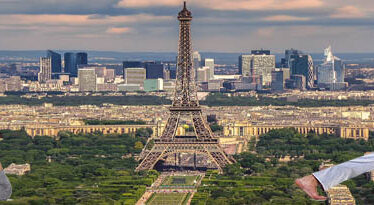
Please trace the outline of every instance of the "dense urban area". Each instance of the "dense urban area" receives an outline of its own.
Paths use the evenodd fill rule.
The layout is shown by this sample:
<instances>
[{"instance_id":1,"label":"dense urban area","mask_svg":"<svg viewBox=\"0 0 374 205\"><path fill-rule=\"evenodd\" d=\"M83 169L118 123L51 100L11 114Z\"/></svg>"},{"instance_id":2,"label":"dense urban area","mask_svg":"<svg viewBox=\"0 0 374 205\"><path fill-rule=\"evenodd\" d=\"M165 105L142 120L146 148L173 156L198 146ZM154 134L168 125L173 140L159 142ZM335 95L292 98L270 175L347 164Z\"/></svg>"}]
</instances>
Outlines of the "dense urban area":
<instances>
[{"instance_id":1,"label":"dense urban area","mask_svg":"<svg viewBox=\"0 0 374 205\"><path fill-rule=\"evenodd\" d=\"M63 60L58 52L48 51L46 57L25 59L2 57L0 71L0 158L13 185L14 192L10 204L90 204L109 203L142 204L324 204L311 200L294 185L294 180L315 171L365 154L374 150L374 93L371 80L374 70L369 63L347 63L334 56L329 46L323 62L313 61L312 56L293 49L287 50L280 62L266 50L255 50L248 54L241 54L229 64L217 64L214 58L202 58L198 52L194 53L194 70L199 100L211 129L219 139L219 143L227 154L235 158L236 163L225 167L223 174L214 170L134 171L141 157L141 151L152 149L152 140L161 136L166 126L169 106L173 100L176 74L176 61L125 61L121 64L100 62L92 58L89 63L88 53L64 53ZM330 204L373 204L374 173L368 173L332 189L327 194ZM191 124L187 121L177 129L177 135L189 135ZM179 158L180 165L194 164L192 156L182 154ZM210 167L209 160L197 155L197 166ZM164 163L172 167L176 157Z\"/></svg>"}]
</instances>

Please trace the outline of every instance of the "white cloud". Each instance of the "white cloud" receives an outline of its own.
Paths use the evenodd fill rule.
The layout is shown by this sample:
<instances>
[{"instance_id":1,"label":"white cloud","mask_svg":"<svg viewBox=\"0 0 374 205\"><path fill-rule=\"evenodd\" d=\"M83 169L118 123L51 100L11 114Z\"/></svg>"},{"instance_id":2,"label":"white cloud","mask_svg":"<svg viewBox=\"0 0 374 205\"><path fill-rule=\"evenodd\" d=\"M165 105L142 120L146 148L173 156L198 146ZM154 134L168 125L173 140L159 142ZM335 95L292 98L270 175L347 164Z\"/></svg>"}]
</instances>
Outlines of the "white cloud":
<instances>
[{"instance_id":1,"label":"white cloud","mask_svg":"<svg viewBox=\"0 0 374 205\"><path fill-rule=\"evenodd\" d=\"M356 7L351 5L349 5L339 8L337 8L334 13L329 17L334 18L353 18L362 18L366 16L366 12L365 11L360 9Z\"/></svg>"},{"instance_id":2,"label":"white cloud","mask_svg":"<svg viewBox=\"0 0 374 205\"><path fill-rule=\"evenodd\" d=\"M113 34L121 34L128 33L133 31L133 29L128 27L110 27L112 28L108 28L106 32L106 33Z\"/></svg>"},{"instance_id":3,"label":"white cloud","mask_svg":"<svg viewBox=\"0 0 374 205\"><path fill-rule=\"evenodd\" d=\"M274 16L269 16L261 19L264 21L272 21L279 22L296 21L307 21L312 19L308 17L301 17L285 15L278 15Z\"/></svg>"},{"instance_id":4,"label":"white cloud","mask_svg":"<svg viewBox=\"0 0 374 205\"><path fill-rule=\"evenodd\" d=\"M99 18L94 15L69 15L65 14L61 15L49 14L45 15L45 14L34 15L24 14L14 14L10 15L0 15L0 25L30 25L34 24L51 25L72 25L70 26L79 25L105 25L129 23L154 22L167 21L173 18L170 16L157 16L146 14L142 14L123 16L104 16Z\"/></svg>"}]
</instances>

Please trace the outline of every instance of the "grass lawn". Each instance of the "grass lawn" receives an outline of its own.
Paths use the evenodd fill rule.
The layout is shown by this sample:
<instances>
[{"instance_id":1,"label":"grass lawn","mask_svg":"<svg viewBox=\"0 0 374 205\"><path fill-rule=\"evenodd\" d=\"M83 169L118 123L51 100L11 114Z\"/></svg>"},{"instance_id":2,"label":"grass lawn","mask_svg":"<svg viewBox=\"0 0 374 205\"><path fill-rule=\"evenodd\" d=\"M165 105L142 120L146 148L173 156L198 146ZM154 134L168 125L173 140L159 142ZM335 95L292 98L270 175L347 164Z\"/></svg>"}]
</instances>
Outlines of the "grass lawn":
<instances>
[{"instance_id":1,"label":"grass lawn","mask_svg":"<svg viewBox=\"0 0 374 205\"><path fill-rule=\"evenodd\" d=\"M194 185L194 181L198 179L198 176L169 176L163 181L162 185L167 186L171 186L176 185L176 186L180 185L183 186L190 185Z\"/></svg>"},{"instance_id":2,"label":"grass lawn","mask_svg":"<svg viewBox=\"0 0 374 205\"><path fill-rule=\"evenodd\" d=\"M187 202L186 198L188 195L187 193L154 193L146 203L148 205L183 205Z\"/></svg>"}]
</instances>

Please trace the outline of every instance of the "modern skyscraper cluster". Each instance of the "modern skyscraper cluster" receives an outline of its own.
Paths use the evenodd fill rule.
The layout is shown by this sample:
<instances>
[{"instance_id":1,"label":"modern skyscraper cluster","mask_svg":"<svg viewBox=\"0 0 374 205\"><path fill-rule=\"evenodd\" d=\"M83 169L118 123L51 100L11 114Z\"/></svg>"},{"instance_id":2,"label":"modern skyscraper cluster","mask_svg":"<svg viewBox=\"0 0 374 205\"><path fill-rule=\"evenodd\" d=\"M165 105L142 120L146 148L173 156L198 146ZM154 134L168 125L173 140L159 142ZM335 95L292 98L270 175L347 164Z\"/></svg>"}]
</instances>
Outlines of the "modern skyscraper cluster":
<instances>
[{"instance_id":1,"label":"modern skyscraper cluster","mask_svg":"<svg viewBox=\"0 0 374 205\"><path fill-rule=\"evenodd\" d=\"M168 62L165 63L161 62L156 62L152 61L148 62L134 61L123 61L123 73L124 85L120 85L119 88L122 91L127 91L144 90L149 92L165 88L164 87L164 84L171 79L175 78L175 69L172 69L172 63Z\"/></svg>"},{"instance_id":2,"label":"modern skyscraper cluster","mask_svg":"<svg viewBox=\"0 0 374 205\"><path fill-rule=\"evenodd\" d=\"M79 65L87 65L88 63L88 57L87 53L74 53L68 52L64 54L64 66L65 64L64 72L62 69L61 54L58 53L51 50L47 50L47 56L40 59L40 71L38 75L38 78L40 82L46 82L46 80L54 79L59 78L60 74L61 75L69 74L72 77L77 77L78 73L78 69Z\"/></svg>"},{"instance_id":3,"label":"modern skyscraper cluster","mask_svg":"<svg viewBox=\"0 0 374 205\"><path fill-rule=\"evenodd\" d=\"M193 52L193 62L194 72L195 78L197 82L207 82L211 80L214 80L215 72L215 63L214 59L210 58L206 58L202 59L200 54L198 51L194 51L196 52Z\"/></svg>"},{"instance_id":4,"label":"modern skyscraper cluster","mask_svg":"<svg viewBox=\"0 0 374 205\"><path fill-rule=\"evenodd\" d=\"M283 88L304 90L305 89L323 89L336 90L345 88L348 85L344 82L345 72L345 68L342 60L334 56L331 51L331 46L325 50L325 58L324 63L316 67L314 66L314 62L311 55L303 53L304 52L294 49L285 50L285 57L282 59L280 64L281 68L276 68L275 60L275 56L271 54L269 50L254 50L249 54L244 54L239 57L239 74L242 79L241 83L250 82L253 84L260 84L265 87L270 87L274 91L282 91ZM228 87L232 88L234 86L231 85Z\"/></svg>"}]
</instances>

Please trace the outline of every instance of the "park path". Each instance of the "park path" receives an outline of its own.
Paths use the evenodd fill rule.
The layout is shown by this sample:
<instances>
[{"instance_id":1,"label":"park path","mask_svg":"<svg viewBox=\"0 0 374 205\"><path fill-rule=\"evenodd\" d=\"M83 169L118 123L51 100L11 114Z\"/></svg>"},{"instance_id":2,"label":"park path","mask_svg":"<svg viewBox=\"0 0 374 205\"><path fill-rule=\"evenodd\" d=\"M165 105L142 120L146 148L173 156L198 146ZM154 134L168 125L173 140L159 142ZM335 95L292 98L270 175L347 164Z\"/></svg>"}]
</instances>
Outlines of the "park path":
<instances>
[{"instance_id":1,"label":"park path","mask_svg":"<svg viewBox=\"0 0 374 205\"><path fill-rule=\"evenodd\" d=\"M145 205L146 203L151 197L154 193L172 194L175 193L190 193L189 199L187 201L187 205L189 205L194 195L197 191L197 189L200 185L202 180L205 176L205 173L201 172L193 171L191 172L163 172L150 187L147 187L147 190L143 195L138 201L135 205ZM167 177L173 177L175 176L179 177L186 176L200 176L198 180L192 186L184 187L182 186L178 187L174 186L172 187L165 187L161 186Z\"/></svg>"}]
</instances>

